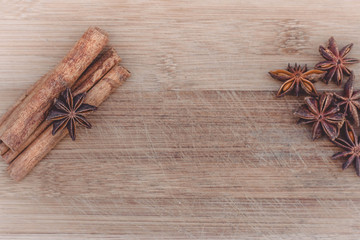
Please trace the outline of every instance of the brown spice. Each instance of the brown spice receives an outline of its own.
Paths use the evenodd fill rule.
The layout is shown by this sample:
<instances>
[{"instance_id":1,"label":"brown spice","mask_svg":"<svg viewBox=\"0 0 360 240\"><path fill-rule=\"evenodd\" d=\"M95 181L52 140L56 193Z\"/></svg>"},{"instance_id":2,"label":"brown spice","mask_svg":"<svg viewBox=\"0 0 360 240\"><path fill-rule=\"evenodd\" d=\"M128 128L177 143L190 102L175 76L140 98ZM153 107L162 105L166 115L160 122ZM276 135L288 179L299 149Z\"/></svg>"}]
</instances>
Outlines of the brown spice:
<instances>
[{"instance_id":1,"label":"brown spice","mask_svg":"<svg viewBox=\"0 0 360 240\"><path fill-rule=\"evenodd\" d=\"M323 76L324 72L319 70L308 70L306 65L302 67L296 64L293 68L289 63L287 70L280 70L270 71L269 73L273 78L284 82L277 93L277 97L281 97L293 91L295 92L296 96L298 96L300 92L300 89L303 89L307 94L315 96L317 95L317 92L312 82L313 82L319 79Z\"/></svg>"},{"instance_id":2,"label":"brown spice","mask_svg":"<svg viewBox=\"0 0 360 240\"><path fill-rule=\"evenodd\" d=\"M67 135L67 132L65 131L60 132L53 137L51 127L48 127L14 160L8 168L8 172L12 178L19 182L22 179L35 167L37 163L41 161L49 152L61 139ZM109 97L109 95L127 79L131 74L124 68L120 66L115 66L87 93L86 103L96 106L98 106Z\"/></svg>"},{"instance_id":3,"label":"brown spice","mask_svg":"<svg viewBox=\"0 0 360 240\"><path fill-rule=\"evenodd\" d=\"M347 65L359 62L359 60L354 58L345 58L350 51L353 45L352 43L345 46L339 51L335 40L332 36L329 40L327 48L320 46L319 49L320 54L327 60L323 61L315 65L316 70L317 69L328 71L323 80L326 84L333 79L335 80L338 85L340 85L343 78L344 73L350 76L350 71L346 65Z\"/></svg>"},{"instance_id":4,"label":"brown spice","mask_svg":"<svg viewBox=\"0 0 360 240\"><path fill-rule=\"evenodd\" d=\"M333 141L336 145L344 149L346 151L336 153L331 157L334 159L345 157L347 157L348 158L346 162L342 165L343 170L349 167L349 165L355 162L355 166L357 175L360 176L360 145L359 138L354 129L351 125L347 122L344 126L343 136L338 138Z\"/></svg>"},{"instance_id":5,"label":"brown spice","mask_svg":"<svg viewBox=\"0 0 360 240\"><path fill-rule=\"evenodd\" d=\"M272 77L276 79L284 82L277 93L277 97L281 97L293 90L298 97L301 88L312 97L305 97L305 103L294 114L300 118L298 123L312 123L312 139L315 140L325 133L333 143L345 149L345 151L335 154L332 158L348 157L348 159L343 165L343 169L347 168L351 163L355 162L357 176L360 176L360 140L350 123L351 119L358 127L360 124L359 114L360 106L360 91L354 91L353 86L355 77L353 72L348 69L347 65L359 62L357 59L346 57L354 44L348 44L339 51L335 39L331 36L327 48L320 46L319 49L320 53L326 60L315 65L315 70L307 71L306 66L303 69L295 64L295 67L288 66L288 70L279 70L268 72ZM322 77L325 84L334 79L339 86L345 75L351 75L344 87L344 92L342 95L335 93L324 93L318 95L312 82L317 78Z\"/></svg>"},{"instance_id":6,"label":"brown spice","mask_svg":"<svg viewBox=\"0 0 360 240\"><path fill-rule=\"evenodd\" d=\"M337 104L341 107L342 107L342 112L347 115L345 116L349 119L348 120L352 119L356 125L357 126L359 126L359 120L358 109L360 109L360 91L355 91L354 93L353 86L354 75L352 71L347 82L344 87L344 92L343 96L334 93L334 96Z\"/></svg>"},{"instance_id":7,"label":"brown spice","mask_svg":"<svg viewBox=\"0 0 360 240\"><path fill-rule=\"evenodd\" d=\"M108 41L108 37L101 29L94 27L90 27L83 35L80 39L61 62L46 78L38 88L37 87L26 105L18 112L14 122L5 130L0 139L12 150L17 150L31 135L46 117L46 113L49 109L55 97L67 87L71 87L79 77L97 56L105 46Z\"/></svg>"},{"instance_id":8,"label":"brown spice","mask_svg":"<svg viewBox=\"0 0 360 240\"><path fill-rule=\"evenodd\" d=\"M121 60L115 50L112 48L105 52L102 56L98 58L93 62L76 82L72 87L73 93L78 94L81 92L86 92L90 90L107 72ZM28 146L45 130L50 123L47 121L43 121L41 124L34 132L17 150L13 151L4 151L4 154L2 154L2 158L8 163L12 161ZM0 150L2 145L7 146L4 144L0 144ZM82 84L78 84L79 81Z\"/></svg>"},{"instance_id":9,"label":"brown spice","mask_svg":"<svg viewBox=\"0 0 360 240\"><path fill-rule=\"evenodd\" d=\"M55 100L55 104L49 113L47 119L53 121L53 129L52 134L55 135L57 131L61 130L65 127L67 127L69 133L72 140L76 140L76 122L83 126L87 128L91 128L91 124L87 121L83 114L96 110L95 106L83 103L86 97L86 93L77 94L74 98L69 87L63 92L62 92L59 98Z\"/></svg>"},{"instance_id":10,"label":"brown spice","mask_svg":"<svg viewBox=\"0 0 360 240\"><path fill-rule=\"evenodd\" d=\"M294 114L301 119L297 122L305 124L313 123L312 134L312 139L314 140L322 136L323 132L332 140L338 137L339 133L339 129L342 125L344 120L343 114L339 112L340 108L334 104L332 95L327 93L323 93L320 97L306 97L305 102L306 104L300 107Z\"/></svg>"}]
</instances>

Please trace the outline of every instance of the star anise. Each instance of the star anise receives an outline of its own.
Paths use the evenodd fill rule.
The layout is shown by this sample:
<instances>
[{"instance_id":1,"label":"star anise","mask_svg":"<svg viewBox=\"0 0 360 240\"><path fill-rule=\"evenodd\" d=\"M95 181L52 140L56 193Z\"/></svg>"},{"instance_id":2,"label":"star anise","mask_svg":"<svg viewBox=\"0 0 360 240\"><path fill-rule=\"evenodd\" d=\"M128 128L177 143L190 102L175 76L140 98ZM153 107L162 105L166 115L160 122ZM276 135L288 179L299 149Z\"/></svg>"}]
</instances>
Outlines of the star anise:
<instances>
[{"instance_id":1,"label":"star anise","mask_svg":"<svg viewBox=\"0 0 360 240\"><path fill-rule=\"evenodd\" d=\"M76 137L75 132L76 126L76 122L83 126L87 128L91 128L91 125L85 118L82 114L92 111L96 110L96 107L88 104L83 104L86 94L87 93L82 93L77 95L73 97L70 89L68 88L61 93L59 98L55 100L54 106L51 110L48 115L47 120L51 120L55 122L53 122L53 129L52 133L54 136L56 132L62 129L66 126L73 141Z\"/></svg>"},{"instance_id":2,"label":"star anise","mask_svg":"<svg viewBox=\"0 0 360 240\"><path fill-rule=\"evenodd\" d=\"M350 76L350 70L345 65L356 63L360 60L353 58L346 58L346 56L350 51L353 45L352 43L345 46L339 51L335 40L332 36L329 40L327 48L320 46L319 49L320 54L327 60L323 61L315 65L316 69L327 71L327 72L324 78L324 82L327 83L334 78L339 86L343 78L344 73Z\"/></svg>"},{"instance_id":3,"label":"star anise","mask_svg":"<svg viewBox=\"0 0 360 240\"><path fill-rule=\"evenodd\" d=\"M302 105L294 114L300 118L298 123L302 123L305 124L309 123L313 123L312 132L312 138L313 140L318 138L322 135L323 131L330 139L334 140L339 134L339 129L343 123L343 114L339 112L340 108L335 104L331 95L327 93L323 93L318 97L305 97L305 105Z\"/></svg>"},{"instance_id":4,"label":"star anise","mask_svg":"<svg viewBox=\"0 0 360 240\"><path fill-rule=\"evenodd\" d=\"M348 158L346 162L342 165L343 170L347 168L351 164L355 161L355 166L357 175L360 176L360 165L359 167L360 161L359 163L360 155L360 145L359 138L355 132L353 127L347 122L343 128L343 135L345 135L341 138L336 138L333 142L338 146L344 149L346 151L340 152L339 152L333 155L332 158L335 159L343 157L347 157Z\"/></svg>"},{"instance_id":5,"label":"star anise","mask_svg":"<svg viewBox=\"0 0 360 240\"><path fill-rule=\"evenodd\" d=\"M350 115L357 127L358 125L359 127L359 120L358 109L360 109L360 91L353 91L353 85L354 75L352 71L347 82L344 87L344 96L339 95L335 93L334 94L335 99L336 97L337 103L340 107L342 107L343 114L347 114Z\"/></svg>"},{"instance_id":6,"label":"star anise","mask_svg":"<svg viewBox=\"0 0 360 240\"><path fill-rule=\"evenodd\" d=\"M312 82L322 77L324 73L323 71L314 69L308 71L307 66L302 67L296 64L293 68L289 63L287 70L280 70L270 71L269 73L273 78L284 82L277 93L277 97L280 97L294 90L296 96L298 96L301 88L308 94L311 95L316 96L317 92Z\"/></svg>"}]
</instances>

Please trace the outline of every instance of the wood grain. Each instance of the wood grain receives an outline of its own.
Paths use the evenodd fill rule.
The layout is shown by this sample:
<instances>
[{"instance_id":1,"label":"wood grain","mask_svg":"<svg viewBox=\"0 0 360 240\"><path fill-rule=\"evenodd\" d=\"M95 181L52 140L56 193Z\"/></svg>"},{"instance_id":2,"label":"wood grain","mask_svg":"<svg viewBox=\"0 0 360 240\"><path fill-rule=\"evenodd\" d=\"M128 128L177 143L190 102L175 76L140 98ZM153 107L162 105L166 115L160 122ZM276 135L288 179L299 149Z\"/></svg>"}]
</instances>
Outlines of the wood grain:
<instances>
[{"instance_id":1,"label":"wood grain","mask_svg":"<svg viewBox=\"0 0 360 240\"><path fill-rule=\"evenodd\" d=\"M57 63L90 25L96 25L108 31L111 43L121 56L123 65L132 72L132 77L104 103L96 113L88 118L94 126L92 130L80 129L76 142L65 139L45 158L23 182L15 184L6 173L6 164L0 161L0 227L0 239L277 239L358 239L360 232L360 181L353 168L341 171L342 161L331 160L330 156L340 150L325 139L310 141L310 126L298 126L292 113L301 103L301 98L289 97L277 100L274 96L279 84L267 75L268 70L285 67L288 62L308 63L310 67L322 59L316 49L333 34L341 47L351 41L355 44L350 56L360 58L360 40L358 32L360 19L360 2L350 1L258 1L160 1L87 0L23 1L0 1L0 113L4 113L28 87ZM317 89L339 89L333 84L316 83ZM359 64L351 68L360 73Z\"/></svg>"}]
</instances>

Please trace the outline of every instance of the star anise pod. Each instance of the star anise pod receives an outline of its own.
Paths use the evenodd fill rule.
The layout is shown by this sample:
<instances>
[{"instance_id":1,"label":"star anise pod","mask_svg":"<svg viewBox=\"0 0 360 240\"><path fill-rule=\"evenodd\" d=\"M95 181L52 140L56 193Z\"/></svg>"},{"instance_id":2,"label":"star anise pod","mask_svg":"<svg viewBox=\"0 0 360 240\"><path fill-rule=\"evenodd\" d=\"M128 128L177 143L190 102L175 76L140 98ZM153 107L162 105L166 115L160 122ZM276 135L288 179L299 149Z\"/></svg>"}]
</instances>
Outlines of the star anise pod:
<instances>
[{"instance_id":1,"label":"star anise pod","mask_svg":"<svg viewBox=\"0 0 360 240\"><path fill-rule=\"evenodd\" d=\"M277 93L277 97L280 97L294 90L297 97L300 93L300 89L303 89L307 94L315 96L317 95L317 91L312 83L322 77L324 73L323 71L314 69L308 71L307 66L302 67L296 64L293 68L289 63L287 70L280 70L270 71L269 73L273 78L284 82Z\"/></svg>"},{"instance_id":2,"label":"star anise pod","mask_svg":"<svg viewBox=\"0 0 360 240\"><path fill-rule=\"evenodd\" d=\"M55 122L53 122L53 129L52 133L54 136L56 132L62 129L66 126L72 139L75 140L76 136L75 132L76 126L76 122L83 126L87 128L91 128L91 125L85 118L82 114L96 110L96 107L88 104L83 103L86 95L86 93L82 93L77 95L73 97L70 89L68 88L61 93L59 98L55 100L54 106L51 110L48 115L47 120L51 120Z\"/></svg>"},{"instance_id":3,"label":"star anise pod","mask_svg":"<svg viewBox=\"0 0 360 240\"><path fill-rule=\"evenodd\" d=\"M315 65L316 69L327 71L327 72L324 78L324 82L327 83L334 78L338 85L340 85L343 78L344 73L350 76L350 70L345 65L356 63L360 60L353 58L346 58L346 56L350 51L353 45L352 43L345 46L339 51L335 40L332 36L329 40L327 48L320 46L319 49L320 54L327 60L323 61Z\"/></svg>"},{"instance_id":4,"label":"star anise pod","mask_svg":"<svg viewBox=\"0 0 360 240\"><path fill-rule=\"evenodd\" d=\"M357 175L360 176L360 165L359 167L360 161L359 163L360 155L360 147L359 138L357 134L355 132L353 127L347 122L343 128L343 137L336 138L333 142L338 146L344 149L346 151L340 152L339 152L333 155L332 158L335 159L343 157L347 157L348 158L346 162L342 165L343 170L347 168L351 164L355 161L355 166Z\"/></svg>"},{"instance_id":5,"label":"star anise pod","mask_svg":"<svg viewBox=\"0 0 360 240\"><path fill-rule=\"evenodd\" d=\"M359 120L358 109L360 109L360 91L353 91L353 85L354 75L352 71L348 80L344 87L344 92L343 96L334 93L334 96L337 101L337 103L342 109L343 113L349 115L353 119L356 126L359 126Z\"/></svg>"},{"instance_id":6,"label":"star anise pod","mask_svg":"<svg viewBox=\"0 0 360 240\"><path fill-rule=\"evenodd\" d=\"M343 114L339 112L340 108L335 104L331 95L327 93L323 93L318 97L305 97L305 105L302 105L294 114L300 118L298 123L302 123L305 124L309 123L313 123L312 132L312 140L319 138L323 132L333 141L339 134L339 130L343 123L344 119Z\"/></svg>"}]
</instances>

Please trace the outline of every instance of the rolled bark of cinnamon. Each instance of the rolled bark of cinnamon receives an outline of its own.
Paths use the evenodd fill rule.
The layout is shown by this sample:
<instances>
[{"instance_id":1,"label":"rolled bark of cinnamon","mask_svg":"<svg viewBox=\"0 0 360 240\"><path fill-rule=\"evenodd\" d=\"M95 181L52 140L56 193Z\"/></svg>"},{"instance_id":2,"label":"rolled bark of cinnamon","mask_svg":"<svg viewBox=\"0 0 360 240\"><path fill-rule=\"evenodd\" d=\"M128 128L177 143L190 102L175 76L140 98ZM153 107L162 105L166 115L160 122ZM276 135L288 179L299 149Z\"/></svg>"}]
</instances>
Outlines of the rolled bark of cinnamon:
<instances>
[{"instance_id":1,"label":"rolled bark of cinnamon","mask_svg":"<svg viewBox=\"0 0 360 240\"><path fill-rule=\"evenodd\" d=\"M1 145L0 143L0 154L4 154L8 152L9 150L9 149L6 145L2 143Z\"/></svg>"},{"instance_id":2,"label":"rolled bark of cinnamon","mask_svg":"<svg viewBox=\"0 0 360 240\"><path fill-rule=\"evenodd\" d=\"M39 162L43 159L54 146L64 137L69 134L65 129L59 132L53 136L51 126L48 126L18 157L14 160L8 168L8 172L12 178L18 181L22 180L35 166ZM117 65L110 70L88 93L85 100L86 103L96 106L98 106L118 87L131 75L126 69L122 67Z\"/></svg>"},{"instance_id":3,"label":"rolled bark of cinnamon","mask_svg":"<svg viewBox=\"0 0 360 240\"><path fill-rule=\"evenodd\" d=\"M80 93L86 92L94 86L110 69L121 61L121 59L116 52L115 49L111 48L105 52L102 56L98 58L93 62L76 82L72 87L73 93L74 96ZM31 135L18 149L14 151L10 150L11 151L6 151L2 154L2 158L8 163L12 161L29 145L51 124L47 121L43 121L38 127ZM0 151L2 145L0 143Z\"/></svg>"},{"instance_id":4,"label":"rolled bark of cinnamon","mask_svg":"<svg viewBox=\"0 0 360 240\"><path fill-rule=\"evenodd\" d=\"M91 87L95 84L114 66L121 61L121 59L114 48L111 48L106 51L98 58L94 60L94 61L89 67L82 75L74 84L72 87L73 93L73 95L76 95L80 93L88 91Z\"/></svg>"},{"instance_id":5,"label":"rolled bark of cinnamon","mask_svg":"<svg viewBox=\"0 0 360 240\"><path fill-rule=\"evenodd\" d=\"M79 77L98 55L108 42L108 36L101 29L94 27L90 27L60 63L45 79L42 83L33 90L33 95L28 97L28 101L21 110L14 117L15 121L9 126L1 136L0 139L4 144L12 150L17 150L31 135L46 117L46 114L52 103L52 100L60 94L67 87L71 87Z\"/></svg>"},{"instance_id":6,"label":"rolled bark of cinnamon","mask_svg":"<svg viewBox=\"0 0 360 240\"><path fill-rule=\"evenodd\" d=\"M47 74L43 76L22 94L20 97L15 104L14 104L1 116L0 121L0 134L2 134L6 128L6 122L10 122L12 121L8 118L11 116L17 114L13 114L16 109L19 109L19 106L25 102L25 98L26 99L31 95L29 94L33 93L36 88L43 82L47 75Z\"/></svg>"},{"instance_id":7,"label":"rolled bark of cinnamon","mask_svg":"<svg viewBox=\"0 0 360 240\"><path fill-rule=\"evenodd\" d=\"M0 120L0 137L8 127L12 124L13 124L16 119L18 115L24 108L28 103L31 98L36 91L41 85L49 74L49 73L40 78L37 82L30 87L17 101L14 105L9 108L5 114L3 114ZM0 139L0 155L1 155L8 151L9 149Z\"/></svg>"}]
</instances>

